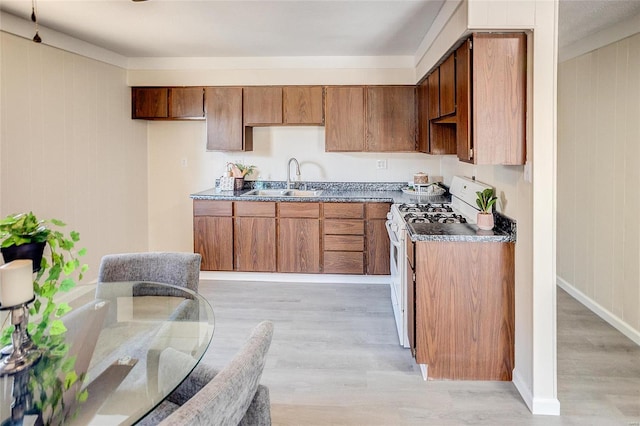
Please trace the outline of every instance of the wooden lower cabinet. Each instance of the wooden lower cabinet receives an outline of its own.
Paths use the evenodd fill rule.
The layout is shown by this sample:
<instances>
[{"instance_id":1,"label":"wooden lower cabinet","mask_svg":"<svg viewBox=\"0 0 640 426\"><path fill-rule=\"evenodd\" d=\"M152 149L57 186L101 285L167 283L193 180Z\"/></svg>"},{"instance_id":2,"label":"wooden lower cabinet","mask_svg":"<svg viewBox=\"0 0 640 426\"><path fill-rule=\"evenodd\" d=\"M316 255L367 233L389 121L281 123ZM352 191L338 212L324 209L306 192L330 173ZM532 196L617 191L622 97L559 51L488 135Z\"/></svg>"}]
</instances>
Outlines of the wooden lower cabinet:
<instances>
[{"instance_id":1,"label":"wooden lower cabinet","mask_svg":"<svg viewBox=\"0 0 640 426\"><path fill-rule=\"evenodd\" d=\"M514 280L514 243L451 242L416 242L415 247L415 330L416 362L428 365L428 379L475 380L492 380L511 381L514 364Z\"/></svg>"},{"instance_id":2,"label":"wooden lower cabinet","mask_svg":"<svg viewBox=\"0 0 640 426\"><path fill-rule=\"evenodd\" d=\"M320 224L318 219L310 218L279 218L278 243L278 272L316 273L320 272Z\"/></svg>"},{"instance_id":3,"label":"wooden lower cabinet","mask_svg":"<svg viewBox=\"0 0 640 426\"><path fill-rule=\"evenodd\" d=\"M276 218L250 217L236 217L234 229L235 234L233 238L234 243L235 263L235 270L239 271L260 272L276 272Z\"/></svg>"},{"instance_id":4,"label":"wooden lower cabinet","mask_svg":"<svg viewBox=\"0 0 640 426\"><path fill-rule=\"evenodd\" d=\"M201 266L201 270L214 271L229 271L233 270L233 230L232 203L227 201L194 200L193 206L194 214L194 252L201 254L202 258Z\"/></svg>"},{"instance_id":5,"label":"wooden lower cabinet","mask_svg":"<svg viewBox=\"0 0 640 426\"><path fill-rule=\"evenodd\" d=\"M391 206L387 203L252 202L242 201L194 200L194 251L202 255L202 270L214 271L275 272L357 274L389 274L389 241L385 225L386 214Z\"/></svg>"},{"instance_id":6,"label":"wooden lower cabinet","mask_svg":"<svg viewBox=\"0 0 640 426\"><path fill-rule=\"evenodd\" d=\"M387 230L385 224L386 220L386 216L390 209L390 204L386 203L368 203L365 205L366 227L366 254L367 258L366 262L367 268L366 273L372 275L386 275L390 274L390 243Z\"/></svg>"}]
</instances>

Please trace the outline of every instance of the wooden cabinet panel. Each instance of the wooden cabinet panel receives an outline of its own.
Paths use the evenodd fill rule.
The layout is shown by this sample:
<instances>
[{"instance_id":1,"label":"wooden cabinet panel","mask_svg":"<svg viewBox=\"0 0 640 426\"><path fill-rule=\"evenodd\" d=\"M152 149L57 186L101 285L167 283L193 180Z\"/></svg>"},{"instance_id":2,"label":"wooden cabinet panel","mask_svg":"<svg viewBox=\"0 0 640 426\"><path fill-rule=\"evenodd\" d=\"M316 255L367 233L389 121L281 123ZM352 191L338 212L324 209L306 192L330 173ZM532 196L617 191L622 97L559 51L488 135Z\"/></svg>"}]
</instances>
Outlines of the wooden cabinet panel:
<instances>
[{"instance_id":1,"label":"wooden cabinet panel","mask_svg":"<svg viewBox=\"0 0 640 426\"><path fill-rule=\"evenodd\" d=\"M316 124L320 125L324 124L323 99L323 88L320 86L286 86L282 88L283 108L283 120L284 124Z\"/></svg>"},{"instance_id":2,"label":"wooden cabinet panel","mask_svg":"<svg viewBox=\"0 0 640 426\"><path fill-rule=\"evenodd\" d=\"M252 202L248 201L246 202L234 202L235 210L235 216L243 216L266 217L276 217L276 202Z\"/></svg>"},{"instance_id":3,"label":"wooden cabinet panel","mask_svg":"<svg viewBox=\"0 0 640 426\"><path fill-rule=\"evenodd\" d=\"M456 97L458 106L457 109L456 136L457 156L462 161L468 162L472 161L471 151L472 147L470 126L471 112L471 58L470 56L471 42L467 41L457 49L456 54L457 59L456 63L457 87Z\"/></svg>"},{"instance_id":4,"label":"wooden cabinet panel","mask_svg":"<svg viewBox=\"0 0 640 426\"><path fill-rule=\"evenodd\" d=\"M246 87L243 89L244 111L244 123L247 125L282 124L282 87L269 86L271 87Z\"/></svg>"},{"instance_id":5,"label":"wooden cabinet panel","mask_svg":"<svg viewBox=\"0 0 640 426\"><path fill-rule=\"evenodd\" d=\"M276 218L250 217L235 217L234 237L235 269L239 271L262 272L276 272Z\"/></svg>"},{"instance_id":6,"label":"wooden cabinet panel","mask_svg":"<svg viewBox=\"0 0 640 426\"><path fill-rule=\"evenodd\" d=\"M439 84L440 98L440 116L452 114L456 113L455 84L456 80L455 67L455 54L450 54L444 62L440 66Z\"/></svg>"},{"instance_id":7,"label":"wooden cabinet panel","mask_svg":"<svg viewBox=\"0 0 640 426\"><path fill-rule=\"evenodd\" d=\"M460 380L511 380L514 361L514 245L508 243L417 242L416 250L416 362L429 365L428 372L429 378Z\"/></svg>"},{"instance_id":8,"label":"wooden cabinet panel","mask_svg":"<svg viewBox=\"0 0 640 426\"><path fill-rule=\"evenodd\" d=\"M356 219L364 217L364 203L324 203L323 207L324 211L324 218L351 218Z\"/></svg>"},{"instance_id":9,"label":"wooden cabinet panel","mask_svg":"<svg viewBox=\"0 0 640 426\"><path fill-rule=\"evenodd\" d=\"M429 120L436 119L440 117L440 93L439 68L436 68L427 78L427 84L429 100L428 105L427 115Z\"/></svg>"},{"instance_id":10,"label":"wooden cabinet panel","mask_svg":"<svg viewBox=\"0 0 640 426\"><path fill-rule=\"evenodd\" d=\"M459 160L481 164L523 165L526 158L526 35L521 33L484 33L472 35L473 44L465 43L458 49L457 80L457 104L462 113L457 116L457 150Z\"/></svg>"},{"instance_id":11,"label":"wooden cabinet panel","mask_svg":"<svg viewBox=\"0 0 640 426\"><path fill-rule=\"evenodd\" d=\"M169 105L168 114L170 118L183 119L197 119L204 118L204 87L176 87L169 89Z\"/></svg>"},{"instance_id":12,"label":"wooden cabinet panel","mask_svg":"<svg viewBox=\"0 0 640 426\"><path fill-rule=\"evenodd\" d=\"M278 217L297 218L319 218L320 207L320 203L294 202L285 202L281 203L278 203Z\"/></svg>"},{"instance_id":13,"label":"wooden cabinet panel","mask_svg":"<svg viewBox=\"0 0 640 426\"><path fill-rule=\"evenodd\" d=\"M386 220L377 220L368 220L366 224L366 241L367 263L367 274L374 275L385 275L390 274L390 242L385 224Z\"/></svg>"},{"instance_id":14,"label":"wooden cabinet panel","mask_svg":"<svg viewBox=\"0 0 640 426\"><path fill-rule=\"evenodd\" d=\"M428 81L426 79L417 86L416 92L418 109L418 124L417 122L418 139L416 148L418 152L429 153L429 119L428 115L429 99Z\"/></svg>"},{"instance_id":15,"label":"wooden cabinet panel","mask_svg":"<svg viewBox=\"0 0 640 426\"><path fill-rule=\"evenodd\" d=\"M387 214L390 210L390 203L381 203L373 202L371 203L366 203L365 207L366 217L368 219L387 219Z\"/></svg>"},{"instance_id":16,"label":"wooden cabinet panel","mask_svg":"<svg viewBox=\"0 0 640 426\"><path fill-rule=\"evenodd\" d=\"M324 234L333 234L356 235L364 235L364 220L343 220L325 219L324 222Z\"/></svg>"},{"instance_id":17,"label":"wooden cabinet panel","mask_svg":"<svg viewBox=\"0 0 640 426\"><path fill-rule=\"evenodd\" d=\"M349 252L327 251L324 254L324 273L349 274L364 274L364 257L362 252Z\"/></svg>"},{"instance_id":18,"label":"wooden cabinet panel","mask_svg":"<svg viewBox=\"0 0 640 426\"><path fill-rule=\"evenodd\" d=\"M194 219L194 252L199 253L202 257L201 270L212 271L229 271L233 270L233 219L229 217L197 216Z\"/></svg>"},{"instance_id":19,"label":"wooden cabinet panel","mask_svg":"<svg viewBox=\"0 0 640 426\"><path fill-rule=\"evenodd\" d=\"M325 151L329 152L332 151L338 152L343 151L364 151L365 145L365 116L364 87L327 87L325 93Z\"/></svg>"},{"instance_id":20,"label":"wooden cabinet panel","mask_svg":"<svg viewBox=\"0 0 640 426\"><path fill-rule=\"evenodd\" d=\"M230 201L199 200L193 200L193 206L194 216L232 216L232 202Z\"/></svg>"},{"instance_id":21,"label":"wooden cabinet panel","mask_svg":"<svg viewBox=\"0 0 640 426\"><path fill-rule=\"evenodd\" d=\"M132 119L143 119L166 118L168 117L168 88L164 87L155 87L151 88L137 87L132 87Z\"/></svg>"},{"instance_id":22,"label":"wooden cabinet panel","mask_svg":"<svg viewBox=\"0 0 640 426\"><path fill-rule=\"evenodd\" d=\"M415 86L377 86L367 87L366 104L366 150L374 152L413 152L416 148L416 111Z\"/></svg>"},{"instance_id":23,"label":"wooden cabinet panel","mask_svg":"<svg viewBox=\"0 0 640 426\"><path fill-rule=\"evenodd\" d=\"M207 132L207 150L214 151L249 151L253 149L252 130L243 126L242 93L242 88L236 87L207 87L205 90L205 101Z\"/></svg>"},{"instance_id":24,"label":"wooden cabinet panel","mask_svg":"<svg viewBox=\"0 0 640 426\"><path fill-rule=\"evenodd\" d=\"M358 251L362 252L364 249L364 236L356 235L324 235L324 251Z\"/></svg>"},{"instance_id":25,"label":"wooden cabinet panel","mask_svg":"<svg viewBox=\"0 0 640 426\"><path fill-rule=\"evenodd\" d=\"M279 218L278 237L278 272L316 273L320 272L320 224L318 219L307 219Z\"/></svg>"}]
</instances>

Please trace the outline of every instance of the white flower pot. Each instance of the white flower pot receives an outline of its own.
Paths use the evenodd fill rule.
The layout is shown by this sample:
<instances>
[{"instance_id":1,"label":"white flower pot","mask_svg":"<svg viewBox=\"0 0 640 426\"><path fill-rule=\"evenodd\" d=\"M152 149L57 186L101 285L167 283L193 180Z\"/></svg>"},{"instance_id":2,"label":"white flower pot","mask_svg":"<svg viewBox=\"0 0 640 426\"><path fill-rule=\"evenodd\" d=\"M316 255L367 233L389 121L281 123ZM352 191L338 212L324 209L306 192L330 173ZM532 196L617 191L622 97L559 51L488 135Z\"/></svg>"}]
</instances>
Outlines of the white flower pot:
<instances>
[{"instance_id":1,"label":"white flower pot","mask_svg":"<svg viewBox=\"0 0 640 426\"><path fill-rule=\"evenodd\" d=\"M477 225L479 229L484 230L492 230L494 226L494 218L492 213L487 213L479 212L477 215Z\"/></svg>"}]
</instances>

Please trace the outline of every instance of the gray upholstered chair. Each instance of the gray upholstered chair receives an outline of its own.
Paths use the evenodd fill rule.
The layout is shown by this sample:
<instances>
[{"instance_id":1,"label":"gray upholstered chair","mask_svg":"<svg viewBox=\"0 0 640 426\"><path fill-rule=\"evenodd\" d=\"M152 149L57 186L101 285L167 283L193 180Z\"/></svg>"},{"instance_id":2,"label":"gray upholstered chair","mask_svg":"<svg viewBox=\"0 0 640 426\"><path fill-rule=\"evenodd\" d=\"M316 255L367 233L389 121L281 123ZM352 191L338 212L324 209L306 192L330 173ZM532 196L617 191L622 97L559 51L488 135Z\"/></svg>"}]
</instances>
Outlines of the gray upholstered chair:
<instances>
[{"instance_id":1,"label":"gray upholstered chair","mask_svg":"<svg viewBox=\"0 0 640 426\"><path fill-rule=\"evenodd\" d=\"M201 255L196 253L162 252L147 252L145 253L131 253L106 255L102 258L98 274L98 282L137 281L150 281L164 283L186 288L198 292Z\"/></svg>"},{"instance_id":2,"label":"gray upholstered chair","mask_svg":"<svg viewBox=\"0 0 640 426\"><path fill-rule=\"evenodd\" d=\"M194 300L188 300L193 297L186 292L175 288L166 288L159 290L157 286L145 285L144 281L163 283L185 288L197 292L199 287L199 276L201 261L201 255L196 253L166 252L143 252L106 255L102 258L98 274L98 285L96 291L96 298L115 301L122 291L129 292L129 288L119 289L117 285L111 285L105 284L122 281L143 281L133 287L133 296L174 296L187 298L176 308L171 320L186 321L193 320L199 316L198 302ZM152 346L147 353L146 366L149 378L148 385L148 393L153 397L157 392L157 384L153 378L158 370L160 352ZM116 322L117 303L113 303L108 315L107 323Z\"/></svg>"},{"instance_id":3,"label":"gray upholstered chair","mask_svg":"<svg viewBox=\"0 0 640 426\"><path fill-rule=\"evenodd\" d=\"M222 426L251 425L266 426L271 425L269 392L267 387L259 384L273 333L273 324L267 320L256 326L244 346L219 373L205 364L199 364L181 385L174 391L153 411L138 424L147 426L159 424L163 426L206 425ZM170 376L184 354L170 348L161 354L160 372Z\"/></svg>"}]
</instances>

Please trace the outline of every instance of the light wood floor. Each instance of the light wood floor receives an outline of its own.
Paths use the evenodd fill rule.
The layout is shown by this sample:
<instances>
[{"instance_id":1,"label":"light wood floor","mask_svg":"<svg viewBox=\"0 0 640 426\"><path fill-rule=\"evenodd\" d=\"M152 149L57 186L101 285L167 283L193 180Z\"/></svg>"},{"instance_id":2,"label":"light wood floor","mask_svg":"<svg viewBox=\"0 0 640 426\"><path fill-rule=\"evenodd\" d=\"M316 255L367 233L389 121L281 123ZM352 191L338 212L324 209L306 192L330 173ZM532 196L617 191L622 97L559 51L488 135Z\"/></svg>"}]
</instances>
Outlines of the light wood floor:
<instances>
[{"instance_id":1,"label":"light wood floor","mask_svg":"<svg viewBox=\"0 0 640 426\"><path fill-rule=\"evenodd\" d=\"M275 332L262 380L270 389L273 425L619 425L640 425L640 348L605 323L565 293L558 289L558 371L558 385L562 416L532 416L511 382L424 382L408 351L398 346L387 285L308 284L202 281L199 290L211 303L215 312L216 326L213 340L204 361L222 368L245 340L253 326L267 318L275 323Z\"/></svg>"}]
</instances>

